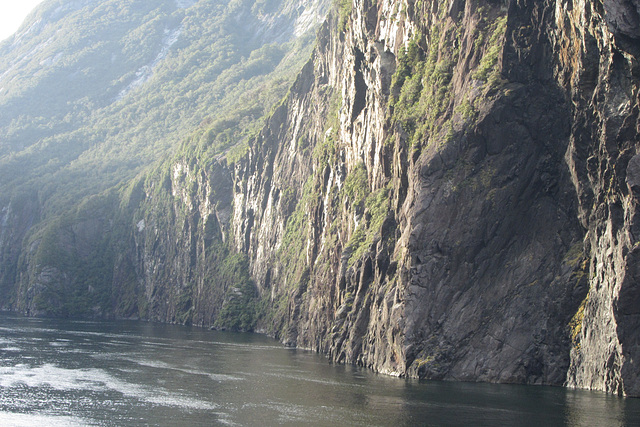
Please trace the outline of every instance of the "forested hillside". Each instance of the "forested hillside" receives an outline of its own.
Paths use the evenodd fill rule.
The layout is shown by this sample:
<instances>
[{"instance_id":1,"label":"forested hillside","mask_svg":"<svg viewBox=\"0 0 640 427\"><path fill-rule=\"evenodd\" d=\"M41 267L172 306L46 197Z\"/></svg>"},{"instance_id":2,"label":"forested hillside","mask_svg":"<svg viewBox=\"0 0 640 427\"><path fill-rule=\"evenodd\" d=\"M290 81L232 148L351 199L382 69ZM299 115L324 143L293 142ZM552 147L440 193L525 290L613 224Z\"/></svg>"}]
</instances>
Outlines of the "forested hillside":
<instances>
[{"instance_id":1,"label":"forested hillside","mask_svg":"<svg viewBox=\"0 0 640 427\"><path fill-rule=\"evenodd\" d=\"M33 186L46 207L56 213L83 196L99 192L135 175L144 166L174 150L178 142L199 126L214 129L217 143L229 145L257 128L261 118L286 91L293 75L307 58L313 35L313 26L322 19L318 10L314 21L297 20L301 12L295 4L285 5L277 2L141 1L47 1L29 17L19 32L0 46L0 193L5 201L14 187Z\"/></svg>"},{"instance_id":2,"label":"forested hillside","mask_svg":"<svg viewBox=\"0 0 640 427\"><path fill-rule=\"evenodd\" d=\"M6 305L19 276L17 266L22 249L29 246L51 224L69 217L71 211L86 198L114 188L131 179L155 162L169 158L196 129L208 149L223 150L233 147L241 153L249 136L259 128L264 116L286 92L293 78L309 55L317 25L322 21L325 10L322 2L310 3L270 1L215 1L47 0L29 16L19 31L0 45L0 197L2 233L0 237L0 288L6 296L2 304Z\"/></svg>"}]
</instances>

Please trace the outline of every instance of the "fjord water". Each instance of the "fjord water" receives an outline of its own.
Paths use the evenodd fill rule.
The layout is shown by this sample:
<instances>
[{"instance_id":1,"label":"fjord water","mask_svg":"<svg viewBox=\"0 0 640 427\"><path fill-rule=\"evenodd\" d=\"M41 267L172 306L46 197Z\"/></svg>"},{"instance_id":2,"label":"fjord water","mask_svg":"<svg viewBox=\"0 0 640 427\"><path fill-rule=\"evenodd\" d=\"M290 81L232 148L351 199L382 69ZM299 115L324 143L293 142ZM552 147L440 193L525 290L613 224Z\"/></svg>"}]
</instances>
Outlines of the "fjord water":
<instances>
[{"instance_id":1,"label":"fjord water","mask_svg":"<svg viewBox=\"0 0 640 427\"><path fill-rule=\"evenodd\" d=\"M331 365L321 356L310 352L287 348L262 335L210 331L205 329L127 321L109 322L90 322L24 318L2 313L0 320L0 426L64 426L87 425L105 426L180 425L198 426L219 425L360 425L364 426L447 425L530 425L607 426L640 425L640 400L620 398L599 393L543 387L406 380L380 375L356 367Z\"/></svg>"}]
</instances>

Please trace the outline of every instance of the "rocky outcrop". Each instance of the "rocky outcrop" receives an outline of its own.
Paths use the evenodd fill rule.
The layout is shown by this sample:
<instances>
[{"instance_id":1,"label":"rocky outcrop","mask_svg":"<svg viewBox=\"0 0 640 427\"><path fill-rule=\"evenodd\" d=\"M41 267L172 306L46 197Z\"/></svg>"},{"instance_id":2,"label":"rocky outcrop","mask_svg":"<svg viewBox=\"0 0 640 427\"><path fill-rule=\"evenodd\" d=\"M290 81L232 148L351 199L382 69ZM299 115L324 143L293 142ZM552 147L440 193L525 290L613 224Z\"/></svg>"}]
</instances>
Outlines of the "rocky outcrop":
<instances>
[{"instance_id":1,"label":"rocky outcrop","mask_svg":"<svg viewBox=\"0 0 640 427\"><path fill-rule=\"evenodd\" d=\"M573 351L567 383L574 387L592 388L636 396L640 394L637 335L638 320L636 302L638 297L637 222L637 195L635 189L635 168L640 127L639 102L638 34L637 30L638 2L612 0L601 2L581 2L565 8L566 14L557 17L559 63L555 66L558 79L570 98L572 131L566 157L571 171L579 202L579 217L586 231L585 250L589 263L589 290L583 306L577 315L582 322Z\"/></svg>"},{"instance_id":2,"label":"rocky outcrop","mask_svg":"<svg viewBox=\"0 0 640 427\"><path fill-rule=\"evenodd\" d=\"M222 267L227 253L223 240L228 231L231 208L233 184L225 166L216 161L208 165L206 170L195 160L182 159L171 163L170 170L148 181L146 185L139 183L131 188L131 201L135 209L130 227L133 231L132 246L125 248L117 265L120 275L113 288L125 294L115 300L119 302L116 313L125 317L138 316L156 321L210 326L214 324L229 286L240 284L226 283Z\"/></svg>"}]
</instances>

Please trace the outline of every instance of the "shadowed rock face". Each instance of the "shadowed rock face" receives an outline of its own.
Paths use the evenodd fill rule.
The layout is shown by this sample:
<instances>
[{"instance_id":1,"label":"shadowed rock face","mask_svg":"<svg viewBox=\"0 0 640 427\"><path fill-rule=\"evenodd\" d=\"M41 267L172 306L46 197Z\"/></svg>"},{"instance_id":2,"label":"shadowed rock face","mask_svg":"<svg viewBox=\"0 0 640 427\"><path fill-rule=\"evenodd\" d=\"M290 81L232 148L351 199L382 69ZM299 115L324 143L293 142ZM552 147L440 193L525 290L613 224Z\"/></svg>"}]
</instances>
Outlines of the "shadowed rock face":
<instances>
[{"instance_id":1,"label":"shadowed rock face","mask_svg":"<svg viewBox=\"0 0 640 427\"><path fill-rule=\"evenodd\" d=\"M616 0L606 1L603 2L605 13L605 18L611 32L618 37L622 36L637 40L640 39L640 2L637 0Z\"/></svg>"},{"instance_id":2,"label":"shadowed rock face","mask_svg":"<svg viewBox=\"0 0 640 427\"><path fill-rule=\"evenodd\" d=\"M202 163L196 158L175 160L165 181L151 179L137 190L146 215L125 220L124 250L114 257L113 296L119 314L211 326L237 287L222 278L220 247L247 256L249 272L259 295L257 328L293 345L323 352L336 362L355 363L387 374L437 379L565 385L639 396L640 283L638 207L640 193L638 23L638 0L614 1L427 1L413 3L355 0L351 6L330 14L317 35L317 47L282 103L273 112L245 155L230 167L222 158ZM133 291L138 307L118 305ZM91 236L85 228L74 228L75 235Z\"/></svg>"},{"instance_id":3,"label":"shadowed rock face","mask_svg":"<svg viewBox=\"0 0 640 427\"><path fill-rule=\"evenodd\" d=\"M639 118L638 113L638 64L637 37L627 24L637 18L637 2L621 1L579 3L566 13L562 21L556 17L559 39L568 40L557 44L559 60L556 65L558 79L571 100L572 130L566 157L579 200L579 217L586 231L585 252L589 261L589 292L577 316L583 320L571 353L571 363L567 383L572 386L600 389L622 394L638 396L637 333L638 321L633 308L638 297L636 252L637 248L637 195L634 191L635 163L638 147ZM580 31L585 37L575 38Z\"/></svg>"}]
</instances>

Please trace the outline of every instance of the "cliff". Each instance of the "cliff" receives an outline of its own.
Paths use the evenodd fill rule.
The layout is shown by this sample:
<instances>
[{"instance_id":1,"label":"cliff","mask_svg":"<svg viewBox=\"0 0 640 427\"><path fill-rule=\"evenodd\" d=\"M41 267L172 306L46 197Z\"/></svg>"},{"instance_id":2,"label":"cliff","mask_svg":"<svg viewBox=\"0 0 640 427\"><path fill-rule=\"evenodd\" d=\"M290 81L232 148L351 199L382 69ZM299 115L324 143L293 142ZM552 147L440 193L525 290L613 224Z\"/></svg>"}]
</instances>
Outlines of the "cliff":
<instances>
[{"instance_id":1,"label":"cliff","mask_svg":"<svg viewBox=\"0 0 640 427\"><path fill-rule=\"evenodd\" d=\"M568 105L549 68L543 74L522 59L522 47L508 43L526 10L500 3L481 5L453 3L448 7L425 3L400 8L393 4L355 3L342 33L336 16L319 34L314 61L304 68L284 109L273 116L245 161L236 166L235 181L241 183L234 202L237 250L250 254L253 275L262 294L269 292L272 305L286 306L267 325L285 342L325 352L336 361L360 364L390 374L445 379L562 384L569 364L569 323L586 293L579 252L573 249L583 239L569 170L562 165L569 138ZM538 40L528 62L553 63ZM287 201L286 193L293 191L294 210ZM310 157L301 147L309 146Z\"/></svg>"},{"instance_id":2,"label":"cliff","mask_svg":"<svg viewBox=\"0 0 640 427\"><path fill-rule=\"evenodd\" d=\"M634 195L638 126L637 3L627 2L429 2L403 3L358 1L343 5L320 31L314 57L302 72L283 106L273 115L245 158L236 165L233 226L236 249L249 255L256 285L274 309L260 323L286 343L325 352L335 361L360 364L385 373L443 379L570 385L637 396L635 278Z\"/></svg>"},{"instance_id":3,"label":"cliff","mask_svg":"<svg viewBox=\"0 0 640 427\"><path fill-rule=\"evenodd\" d=\"M358 364L391 375L438 379L562 385L640 396L638 357L638 198L640 194L638 28L640 5L637 0L577 1L358 1L338 3L318 32L315 50L281 103L275 107L245 153L209 149L194 137L172 158L111 194L100 196L101 204L79 207L62 234L51 236L71 252L83 244L88 248L114 247L105 259L110 273L100 275L107 301L97 314L264 331L291 345L326 353L334 362ZM73 270L38 269L39 279L23 272L20 306L37 308L30 290L51 282L52 273L73 276ZM81 225L82 212L92 208L102 228ZM107 234L111 242L103 245L97 237ZM24 254L25 272L34 261Z\"/></svg>"},{"instance_id":4,"label":"cliff","mask_svg":"<svg viewBox=\"0 0 640 427\"><path fill-rule=\"evenodd\" d=\"M637 209L636 170L640 129L638 84L640 75L638 65L640 33L638 29L640 3L636 1L581 2L572 8L567 4L561 20L557 17L557 60L555 66L556 78L571 103L571 130L566 158L578 200L578 217L585 232L584 251L588 263L589 285L588 293L576 316L577 324L581 322L571 354L571 365L567 381L570 386L599 389L622 394L638 396L640 392L638 357L637 301L639 295Z\"/></svg>"}]
</instances>

